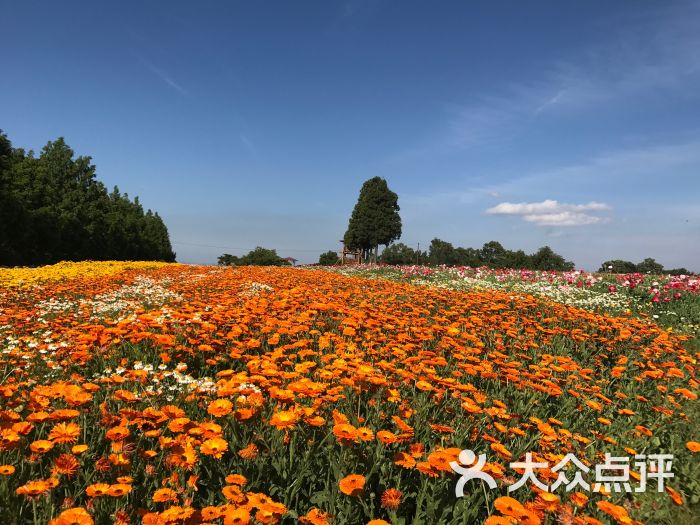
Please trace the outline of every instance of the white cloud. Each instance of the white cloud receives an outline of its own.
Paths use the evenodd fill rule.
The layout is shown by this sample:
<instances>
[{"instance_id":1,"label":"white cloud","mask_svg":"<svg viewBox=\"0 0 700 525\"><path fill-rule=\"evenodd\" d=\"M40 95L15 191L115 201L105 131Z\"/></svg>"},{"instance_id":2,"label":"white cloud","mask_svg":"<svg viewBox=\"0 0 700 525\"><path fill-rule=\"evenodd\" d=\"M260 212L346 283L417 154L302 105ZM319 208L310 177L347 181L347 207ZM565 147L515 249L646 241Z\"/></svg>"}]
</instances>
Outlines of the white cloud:
<instances>
[{"instance_id":1,"label":"white cloud","mask_svg":"<svg viewBox=\"0 0 700 525\"><path fill-rule=\"evenodd\" d=\"M548 199L541 202L525 203L514 203L504 202L486 210L486 214L520 216L526 221L543 226L573 226L594 224L605 222L606 218L594 215L589 212L605 211L611 209L606 203L592 202L585 204L570 204L560 203L555 200Z\"/></svg>"}]
</instances>

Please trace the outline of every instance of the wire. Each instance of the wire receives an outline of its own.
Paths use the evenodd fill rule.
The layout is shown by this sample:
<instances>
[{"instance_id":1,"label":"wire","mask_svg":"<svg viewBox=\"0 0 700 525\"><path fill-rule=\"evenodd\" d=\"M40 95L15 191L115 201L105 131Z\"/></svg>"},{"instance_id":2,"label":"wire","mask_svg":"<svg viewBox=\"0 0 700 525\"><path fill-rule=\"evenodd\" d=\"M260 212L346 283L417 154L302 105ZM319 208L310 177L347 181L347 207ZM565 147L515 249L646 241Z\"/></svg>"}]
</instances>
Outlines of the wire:
<instances>
[{"instance_id":1,"label":"wire","mask_svg":"<svg viewBox=\"0 0 700 525\"><path fill-rule=\"evenodd\" d=\"M183 245L200 247L221 249L230 250L252 250L256 248L244 247L239 247L223 246L203 244L178 241L170 242L175 245ZM286 251L309 252L317 252L321 251L328 250L327 248L321 249L308 249L286 248L277 248L278 251Z\"/></svg>"}]
</instances>

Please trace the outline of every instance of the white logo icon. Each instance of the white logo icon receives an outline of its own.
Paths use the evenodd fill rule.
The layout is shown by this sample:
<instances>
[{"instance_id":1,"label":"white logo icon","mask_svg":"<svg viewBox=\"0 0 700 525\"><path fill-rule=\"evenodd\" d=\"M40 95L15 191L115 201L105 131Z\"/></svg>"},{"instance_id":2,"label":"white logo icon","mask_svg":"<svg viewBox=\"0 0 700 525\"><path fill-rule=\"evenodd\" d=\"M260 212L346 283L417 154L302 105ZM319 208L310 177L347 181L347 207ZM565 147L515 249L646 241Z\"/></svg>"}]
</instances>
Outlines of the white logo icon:
<instances>
[{"instance_id":1,"label":"white logo icon","mask_svg":"<svg viewBox=\"0 0 700 525\"><path fill-rule=\"evenodd\" d=\"M461 476L457 483L455 490L455 494L458 498L464 496L464 487L467 481L474 479L479 479L487 483L490 489L495 489L497 485L493 477L482 471L486 463L486 455L481 453L478 457L478 462L475 454L472 450L466 449L460 452L459 457L459 463L454 461L450 463L451 468Z\"/></svg>"}]
</instances>

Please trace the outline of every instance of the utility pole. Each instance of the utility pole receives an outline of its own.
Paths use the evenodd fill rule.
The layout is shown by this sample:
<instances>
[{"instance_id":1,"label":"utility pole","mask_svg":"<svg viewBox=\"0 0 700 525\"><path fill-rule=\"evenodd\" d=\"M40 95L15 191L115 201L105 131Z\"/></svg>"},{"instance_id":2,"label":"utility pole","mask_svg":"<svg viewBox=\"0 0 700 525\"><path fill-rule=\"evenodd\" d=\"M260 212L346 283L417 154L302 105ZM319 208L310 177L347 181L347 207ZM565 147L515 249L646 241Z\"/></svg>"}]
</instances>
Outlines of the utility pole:
<instances>
[{"instance_id":1,"label":"utility pole","mask_svg":"<svg viewBox=\"0 0 700 525\"><path fill-rule=\"evenodd\" d=\"M420 256L420 244L418 241L417 246L416 258L416 262L417 266L419 264Z\"/></svg>"}]
</instances>

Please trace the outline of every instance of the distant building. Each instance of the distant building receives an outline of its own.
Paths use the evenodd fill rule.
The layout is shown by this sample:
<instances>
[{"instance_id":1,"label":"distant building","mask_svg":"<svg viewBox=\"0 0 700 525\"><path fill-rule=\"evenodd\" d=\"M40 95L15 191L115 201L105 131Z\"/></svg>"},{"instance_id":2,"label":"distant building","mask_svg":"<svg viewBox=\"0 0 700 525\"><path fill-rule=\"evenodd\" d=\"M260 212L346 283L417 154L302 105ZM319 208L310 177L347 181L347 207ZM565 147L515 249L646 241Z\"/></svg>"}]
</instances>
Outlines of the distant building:
<instances>
[{"instance_id":1,"label":"distant building","mask_svg":"<svg viewBox=\"0 0 700 525\"><path fill-rule=\"evenodd\" d=\"M288 262L293 266L296 266L296 262L298 262L298 260L292 257L288 257L281 259Z\"/></svg>"}]
</instances>

